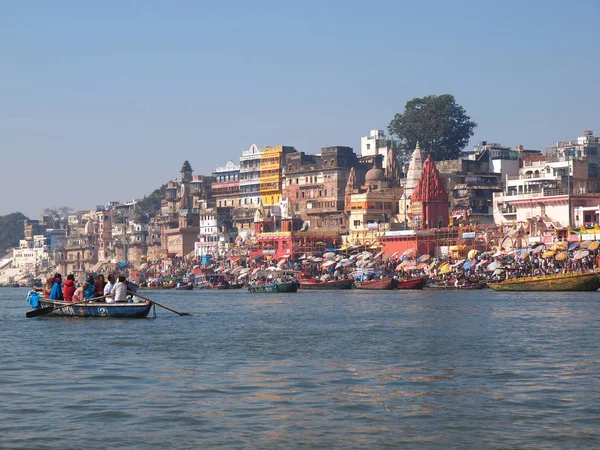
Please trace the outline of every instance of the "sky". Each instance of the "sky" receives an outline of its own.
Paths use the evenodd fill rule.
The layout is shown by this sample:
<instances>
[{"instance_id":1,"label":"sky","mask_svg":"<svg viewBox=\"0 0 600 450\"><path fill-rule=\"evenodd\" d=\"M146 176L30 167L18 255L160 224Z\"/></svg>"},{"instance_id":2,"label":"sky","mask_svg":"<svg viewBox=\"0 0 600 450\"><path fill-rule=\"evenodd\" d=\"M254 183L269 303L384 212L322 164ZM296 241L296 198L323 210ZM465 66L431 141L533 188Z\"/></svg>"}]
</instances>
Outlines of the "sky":
<instances>
[{"instance_id":1,"label":"sky","mask_svg":"<svg viewBox=\"0 0 600 450\"><path fill-rule=\"evenodd\" d=\"M344 144L360 152L360 138L373 129L384 129L410 98L451 93L478 125L469 147L483 140L541 150L559 140L574 139L590 128L600 135L598 78L600 67L598 55L600 4L598 0L558 1L351 1L149 1L107 0L100 2L7 0L0 2L0 181L0 215L18 211L37 219L45 207L68 206L77 210L91 209L100 204L142 198L167 181L177 179L182 162L189 159L195 174L209 174L231 159L237 162L242 151L252 145L289 145L307 153L318 153L321 147Z\"/></svg>"}]
</instances>

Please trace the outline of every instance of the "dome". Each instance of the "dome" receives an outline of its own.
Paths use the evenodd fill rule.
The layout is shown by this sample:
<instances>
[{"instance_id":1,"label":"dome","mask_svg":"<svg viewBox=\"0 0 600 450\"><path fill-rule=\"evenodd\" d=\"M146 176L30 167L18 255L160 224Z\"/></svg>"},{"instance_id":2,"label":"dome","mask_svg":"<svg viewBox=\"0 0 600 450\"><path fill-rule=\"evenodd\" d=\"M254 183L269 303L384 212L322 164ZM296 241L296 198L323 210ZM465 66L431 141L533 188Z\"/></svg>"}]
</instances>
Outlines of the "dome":
<instances>
[{"instance_id":1,"label":"dome","mask_svg":"<svg viewBox=\"0 0 600 450\"><path fill-rule=\"evenodd\" d=\"M365 176L365 180L367 184L371 184L385 180L385 178L383 170L378 168L372 168L367 172Z\"/></svg>"}]
</instances>

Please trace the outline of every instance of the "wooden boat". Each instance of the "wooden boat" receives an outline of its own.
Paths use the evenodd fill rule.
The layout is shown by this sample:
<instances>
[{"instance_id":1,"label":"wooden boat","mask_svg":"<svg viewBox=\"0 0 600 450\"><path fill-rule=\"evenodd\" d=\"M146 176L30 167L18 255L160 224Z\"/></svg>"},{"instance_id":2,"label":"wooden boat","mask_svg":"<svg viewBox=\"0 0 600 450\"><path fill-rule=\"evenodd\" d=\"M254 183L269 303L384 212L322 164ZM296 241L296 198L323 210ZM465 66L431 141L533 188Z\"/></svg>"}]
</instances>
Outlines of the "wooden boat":
<instances>
[{"instance_id":1,"label":"wooden boat","mask_svg":"<svg viewBox=\"0 0 600 450\"><path fill-rule=\"evenodd\" d=\"M295 281L289 281L291 282L273 283L266 284L260 285L251 285L248 290L249 292L254 293L290 293L297 292L298 288L298 283Z\"/></svg>"},{"instance_id":2,"label":"wooden boat","mask_svg":"<svg viewBox=\"0 0 600 450\"><path fill-rule=\"evenodd\" d=\"M39 308L50 307L55 307L65 305L65 307L58 309L47 314L47 316L78 317L89 318L87 317L118 318L146 318L148 315L153 305L151 302L129 303L115 303L93 302L71 306L69 302L49 300L44 298L39 298Z\"/></svg>"},{"instance_id":3,"label":"wooden boat","mask_svg":"<svg viewBox=\"0 0 600 450\"><path fill-rule=\"evenodd\" d=\"M600 271L594 271L585 273L577 272L571 272L571 273L519 278L510 279L497 283L488 283L488 287L497 291L596 291L600 286Z\"/></svg>"},{"instance_id":4,"label":"wooden boat","mask_svg":"<svg viewBox=\"0 0 600 450\"><path fill-rule=\"evenodd\" d=\"M434 284L425 286L426 289L441 290L476 290L485 288L487 286L486 283L473 283L456 286L452 282L447 285L443 284Z\"/></svg>"},{"instance_id":5,"label":"wooden boat","mask_svg":"<svg viewBox=\"0 0 600 450\"><path fill-rule=\"evenodd\" d=\"M309 290L338 290L351 289L353 285L353 279L344 279L342 280L332 280L328 281L310 280L299 280L299 285L300 289Z\"/></svg>"},{"instance_id":6,"label":"wooden boat","mask_svg":"<svg viewBox=\"0 0 600 450\"><path fill-rule=\"evenodd\" d=\"M411 289L409 290L418 289L423 289L427 280L426 278L422 277L416 277L418 278L414 278L399 280L398 289Z\"/></svg>"},{"instance_id":7,"label":"wooden boat","mask_svg":"<svg viewBox=\"0 0 600 450\"><path fill-rule=\"evenodd\" d=\"M397 289L399 284L398 279L392 278L381 278L381 279L358 281L353 282L356 289L373 290L390 290Z\"/></svg>"},{"instance_id":8,"label":"wooden boat","mask_svg":"<svg viewBox=\"0 0 600 450\"><path fill-rule=\"evenodd\" d=\"M187 291L189 290L193 290L193 286L194 287L192 283L187 283L189 284L185 284L178 286L177 286L173 289L178 290L183 290Z\"/></svg>"}]
</instances>

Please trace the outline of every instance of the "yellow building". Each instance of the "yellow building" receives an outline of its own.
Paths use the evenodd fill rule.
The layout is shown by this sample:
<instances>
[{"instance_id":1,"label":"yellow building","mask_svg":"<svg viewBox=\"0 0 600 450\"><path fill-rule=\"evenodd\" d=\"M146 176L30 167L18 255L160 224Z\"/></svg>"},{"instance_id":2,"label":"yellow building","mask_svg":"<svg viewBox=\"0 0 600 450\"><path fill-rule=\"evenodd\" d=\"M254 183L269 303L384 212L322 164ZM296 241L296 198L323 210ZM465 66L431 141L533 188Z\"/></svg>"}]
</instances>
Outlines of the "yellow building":
<instances>
[{"instance_id":1,"label":"yellow building","mask_svg":"<svg viewBox=\"0 0 600 450\"><path fill-rule=\"evenodd\" d=\"M271 146L265 148L260 160L260 191L263 205L275 205L280 203L282 192L282 172L285 160L285 154L297 151L293 147L287 146Z\"/></svg>"}]
</instances>

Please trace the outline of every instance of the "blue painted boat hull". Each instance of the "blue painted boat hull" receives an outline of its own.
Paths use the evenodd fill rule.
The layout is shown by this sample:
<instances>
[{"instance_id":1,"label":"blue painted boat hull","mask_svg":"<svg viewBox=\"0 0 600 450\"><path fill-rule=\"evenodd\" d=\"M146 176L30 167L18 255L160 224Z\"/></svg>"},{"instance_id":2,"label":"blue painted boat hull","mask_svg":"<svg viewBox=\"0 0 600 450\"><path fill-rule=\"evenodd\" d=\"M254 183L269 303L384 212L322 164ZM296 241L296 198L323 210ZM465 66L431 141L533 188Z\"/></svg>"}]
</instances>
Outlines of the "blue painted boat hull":
<instances>
[{"instance_id":1,"label":"blue painted boat hull","mask_svg":"<svg viewBox=\"0 0 600 450\"><path fill-rule=\"evenodd\" d=\"M58 301L53 301L45 299L39 299L39 307L54 307L63 305L67 305L65 307L51 312L47 316L77 317L126 318L146 318L148 315L153 305L151 302L135 303L94 303L78 304L73 306L66 302Z\"/></svg>"}]
</instances>

